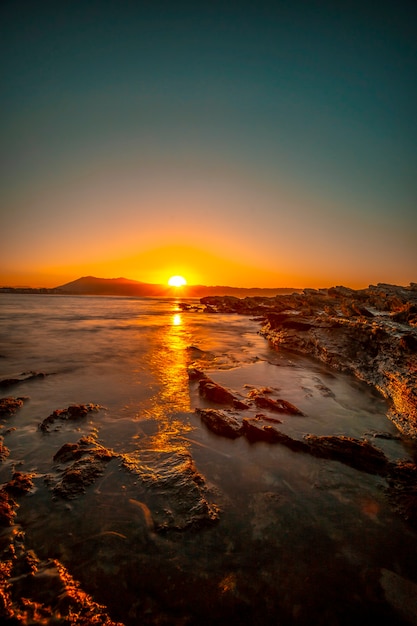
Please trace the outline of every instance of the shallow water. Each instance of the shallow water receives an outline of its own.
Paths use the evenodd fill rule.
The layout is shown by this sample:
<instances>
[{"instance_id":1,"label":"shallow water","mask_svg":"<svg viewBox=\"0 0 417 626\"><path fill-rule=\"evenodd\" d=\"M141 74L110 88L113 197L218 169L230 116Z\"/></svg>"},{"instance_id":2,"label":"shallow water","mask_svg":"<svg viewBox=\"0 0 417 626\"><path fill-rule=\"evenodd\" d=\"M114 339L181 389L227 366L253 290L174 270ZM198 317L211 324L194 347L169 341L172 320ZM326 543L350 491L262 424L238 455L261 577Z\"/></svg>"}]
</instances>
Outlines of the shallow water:
<instances>
[{"instance_id":1,"label":"shallow water","mask_svg":"<svg viewBox=\"0 0 417 626\"><path fill-rule=\"evenodd\" d=\"M211 405L199 397L197 384L188 382L187 367L193 362L217 382L232 389L244 399L253 387L270 387L273 397L281 397L297 405L306 416L284 416L280 429L295 438L308 434L343 434L360 438L377 430L395 434L395 427L386 417L387 403L367 385L306 358L273 351L258 333L259 323L242 316L181 312L177 300L4 294L0 295L0 380L28 371L43 371L49 375L3 390L5 395L30 396L21 411L3 423L16 429L4 436L11 455L0 467L0 482L8 482L14 468L36 473L34 492L22 498L16 521L25 529L27 546L43 558L59 558L95 600L107 606L112 617L128 624L207 624L237 621L243 624L350 624L360 616L402 625L402 612L381 582L386 569L406 584L417 581L417 536L393 510L386 497L384 478L361 473L340 463L316 459L281 447L220 438L205 429L193 409ZM220 508L218 522L203 527L155 532L146 521L148 513L156 518L164 507L162 496L125 473L115 459L84 495L69 501L53 498L44 478L57 472L51 459L63 443L77 441L85 434L95 435L100 443L147 466L154 482L162 480L161 465L153 466L156 456L167 455L169 472L181 455L191 455L208 488L208 500ZM38 430L38 424L54 410L90 401L105 408L46 435ZM408 451L399 440L376 439L376 444L392 459L407 458Z\"/></svg>"}]
</instances>

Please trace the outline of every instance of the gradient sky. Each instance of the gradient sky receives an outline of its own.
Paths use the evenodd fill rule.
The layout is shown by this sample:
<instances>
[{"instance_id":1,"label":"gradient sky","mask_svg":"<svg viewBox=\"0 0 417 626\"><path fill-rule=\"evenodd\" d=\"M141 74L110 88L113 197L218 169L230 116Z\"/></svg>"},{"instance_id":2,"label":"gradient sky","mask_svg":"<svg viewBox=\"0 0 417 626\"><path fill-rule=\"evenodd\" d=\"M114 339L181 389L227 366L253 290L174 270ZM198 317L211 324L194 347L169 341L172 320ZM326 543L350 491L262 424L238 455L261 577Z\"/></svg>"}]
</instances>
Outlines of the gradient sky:
<instances>
[{"instance_id":1,"label":"gradient sky","mask_svg":"<svg viewBox=\"0 0 417 626\"><path fill-rule=\"evenodd\" d=\"M9 0L1 2L1 212L0 285L56 286L81 276L124 277L147 282L165 282L171 274L183 274L189 282L213 285L322 287L340 284L361 288L378 281L405 284L417 280L417 114L417 3L413 1L251 2L65 1L54 2Z\"/></svg>"}]
</instances>

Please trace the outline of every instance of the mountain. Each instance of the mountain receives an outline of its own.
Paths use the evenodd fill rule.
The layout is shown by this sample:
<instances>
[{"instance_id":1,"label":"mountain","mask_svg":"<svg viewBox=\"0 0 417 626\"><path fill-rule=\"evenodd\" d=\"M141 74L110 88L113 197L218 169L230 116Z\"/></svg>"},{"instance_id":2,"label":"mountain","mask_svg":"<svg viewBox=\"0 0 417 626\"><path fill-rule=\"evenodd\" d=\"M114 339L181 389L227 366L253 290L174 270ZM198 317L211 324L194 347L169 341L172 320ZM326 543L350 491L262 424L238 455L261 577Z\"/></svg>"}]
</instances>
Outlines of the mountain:
<instances>
[{"instance_id":1,"label":"mountain","mask_svg":"<svg viewBox=\"0 0 417 626\"><path fill-rule=\"evenodd\" d=\"M85 295L104 295L145 297L160 296L202 297L215 294L219 296L230 295L238 297L255 296L273 296L279 294L287 294L301 291L300 289L290 288L245 288L222 286L187 285L180 288L165 285L144 283L120 277L111 279L86 276L55 288L55 292L68 294Z\"/></svg>"}]
</instances>

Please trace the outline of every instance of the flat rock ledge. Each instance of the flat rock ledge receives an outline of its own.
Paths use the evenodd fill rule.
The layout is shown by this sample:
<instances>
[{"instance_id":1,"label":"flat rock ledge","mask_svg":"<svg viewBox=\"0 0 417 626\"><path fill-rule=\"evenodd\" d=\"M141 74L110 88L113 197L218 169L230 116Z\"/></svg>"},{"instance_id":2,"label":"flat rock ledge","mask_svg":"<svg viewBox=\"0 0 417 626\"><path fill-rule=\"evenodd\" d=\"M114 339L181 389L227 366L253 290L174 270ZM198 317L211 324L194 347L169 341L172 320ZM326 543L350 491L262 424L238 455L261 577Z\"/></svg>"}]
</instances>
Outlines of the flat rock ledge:
<instances>
[{"instance_id":1,"label":"flat rock ledge","mask_svg":"<svg viewBox=\"0 0 417 626\"><path fill-rule=\"evenodd\" d=\"M233 439L244 437L251 443L263 442L270 444L280 444L297 453L305 453L317 458L340 462L362 472L383 477L387 480L387 493L394 508L413 526L417 528L417 467L414 463L402 461L393 462L388 459L382 450L372 444L366 439L361 439L345 436L318 436L310 434L306 435L301 439L296 439L284 433L274 424L268 423L272 419L261 414L253 418L245 418L239 419L221 410L197 408L195 412L208 429L217 435Z\"/></svg>"},{"instance_id":2,"label":"flat rock ledge","mask_svg":"<svg viewBox=\"0 0 417 626\"><path fill-rule=\"evenodd\" d=\"M317 290L305 289L303 293L277 296L273 298L247 298L213 297L203 298L200 302L214 312L231 312L261 316L262 326L261 333L274 347L313 357L341 371L348 372L376 388L390 401L391 405L388 416L403 434L412 438L417 438L417 283L411 283L408 287L380 284L360 290L338 287Z\"/></svg>"}]
</instances>

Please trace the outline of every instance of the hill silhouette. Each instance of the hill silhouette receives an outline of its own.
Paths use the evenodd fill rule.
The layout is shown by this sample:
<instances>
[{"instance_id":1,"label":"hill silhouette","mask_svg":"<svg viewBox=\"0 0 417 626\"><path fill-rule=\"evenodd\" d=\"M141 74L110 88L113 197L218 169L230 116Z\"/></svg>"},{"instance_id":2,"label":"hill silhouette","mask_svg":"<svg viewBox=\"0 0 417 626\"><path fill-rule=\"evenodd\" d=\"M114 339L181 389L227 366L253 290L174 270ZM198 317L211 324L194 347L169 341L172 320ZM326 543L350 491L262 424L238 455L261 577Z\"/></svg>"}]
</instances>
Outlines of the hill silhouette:
<instances>
[{"instance_id":1,"label":"hill silhouette","mask_svg":"<svg viewBox=\"0 0 417 626\"><path fill-rule=\"evenodd\" d=\"M293 293L302 290L294 288L247 288L223 286L186 285L182 287L171 287L167 285L146 283L128 279L122 277L116 278L99 278L91 276L86 276L57 287L54 291L60 293L83 295L104 295L150 297L170 296L193 297L202 297L210 295L232 295L237 297L256 296L273 296L279 294Z\"/></svg>"}]
</instances>

